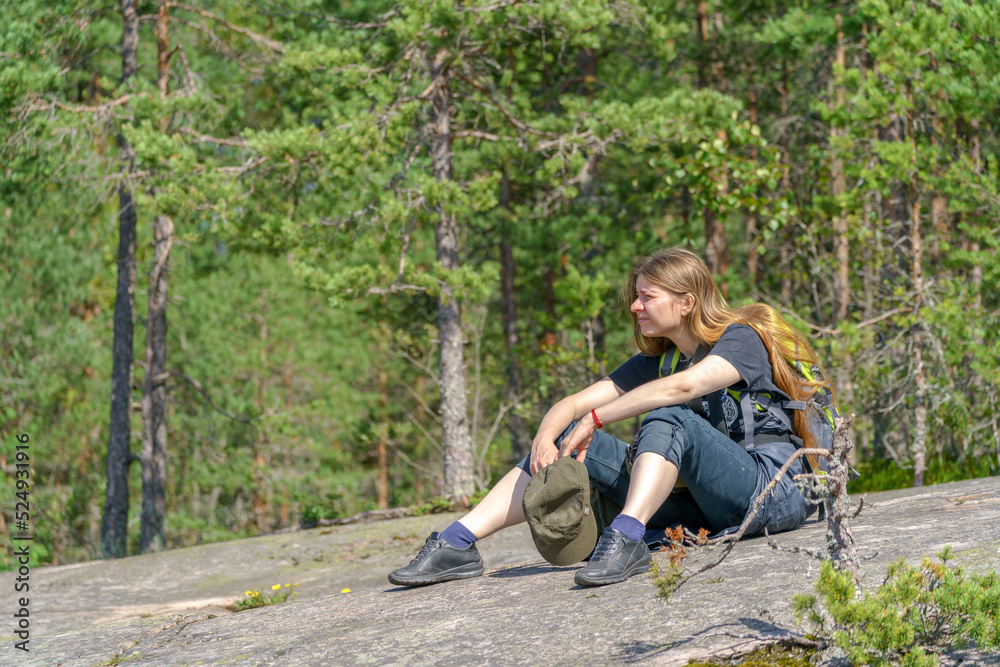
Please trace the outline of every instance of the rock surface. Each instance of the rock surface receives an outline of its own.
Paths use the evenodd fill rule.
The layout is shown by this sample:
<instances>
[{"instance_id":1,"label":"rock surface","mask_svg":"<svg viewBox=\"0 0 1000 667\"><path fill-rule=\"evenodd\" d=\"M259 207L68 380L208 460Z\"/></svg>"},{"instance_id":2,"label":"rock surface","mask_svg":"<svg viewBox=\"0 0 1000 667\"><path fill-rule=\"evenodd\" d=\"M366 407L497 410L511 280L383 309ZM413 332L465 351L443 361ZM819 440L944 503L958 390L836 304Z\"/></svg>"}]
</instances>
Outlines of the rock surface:
<instances>
[{"instance_id":1,"label":"rock surface","mask_svg":"<svg viewBox=\"0 0 1000 667\"><path fill-rule=\"evenodd\" d=\"M657 597L650 575L639 575L622 584L592 589L574 586L572 576L577 567L553 567L538 558L523 525L480 542L491 569L481 578L414 589L395 588L384 580L387 572L408 562L431 530L442 528L458 515L435 515L369 524L315 529L122 559L32 570L30 653L13 649L13 573L4 573L1 585L7 592L0 665L146 665L565 664L645 662L656 665L685 665L689 660L728 656L799 631L791 607L791 595L811 589L818 563L805 555L773 550L764 539L743 540L720 566L691 580L667 602ZM863 512L852 524L867 585L878 585L888 563L903 557L913 562L951 544L956 564L975 571L995 570L1000 562L1000 477L868 495ZM294 602L232 614L224 609L249 588L267 591L274 584L299 583ZM782 546L823 549L825 524L813 522L776 538ZM686 566L715 559L717 551L693 549ZM994 656L978 657L975 664L998 664Z\"/></svg>"}]
</instances>

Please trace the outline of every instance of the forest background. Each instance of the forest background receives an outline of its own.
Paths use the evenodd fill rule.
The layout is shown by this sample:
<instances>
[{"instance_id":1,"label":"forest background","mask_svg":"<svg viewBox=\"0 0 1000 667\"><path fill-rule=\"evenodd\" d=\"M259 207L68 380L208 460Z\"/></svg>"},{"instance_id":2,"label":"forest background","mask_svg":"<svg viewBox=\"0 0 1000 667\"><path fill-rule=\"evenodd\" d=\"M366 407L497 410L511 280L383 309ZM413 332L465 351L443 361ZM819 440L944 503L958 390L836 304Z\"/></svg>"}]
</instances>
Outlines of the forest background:
<instances>
[{"instance_id":1,"label":"forest background","mask_svg":"<svg viewBox=\"0 0 1000 667\"><path fill-rule=\"evenodd\" d=\"M0 533L13 526L16 434L29 433L34 563L63 563L253 535L377 508L470 500L529 449L534 426L554 400L603 376L635 352L617 290L633 257L672 244L702 253L734 306L764 299L813 338L838 388L841 412L853 414L859 491L997 474L1000 302L998 147L1000 7L984 0L632 0L176 1L25 0L0 7L0 259L0 463L9 482L0 489ZM636 423L611 427L628 440Z\"/></svg>"}]
</instances>

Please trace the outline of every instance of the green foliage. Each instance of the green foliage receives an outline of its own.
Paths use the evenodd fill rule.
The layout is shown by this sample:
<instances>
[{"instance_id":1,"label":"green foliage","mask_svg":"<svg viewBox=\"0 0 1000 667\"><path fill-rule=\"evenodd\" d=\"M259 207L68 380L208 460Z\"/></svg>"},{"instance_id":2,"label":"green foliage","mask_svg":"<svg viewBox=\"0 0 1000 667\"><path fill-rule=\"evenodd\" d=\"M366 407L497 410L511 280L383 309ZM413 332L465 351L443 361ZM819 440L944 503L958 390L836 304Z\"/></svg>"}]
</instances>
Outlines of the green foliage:
<instances>
[{"instance_id":1,"label":"green foliage","mask_svg":"<svg viewBox=\"0 0 1000 667\"><path fill-rule=\"evenodd\" d=\"M658 595L665 600L668 600L675 590L682 574L680 563L670 560L663 562L655 558L652 563L651 574Z\"/></svg>"},{"instance_id":2,"label":"green foliage","mask_svg":"<svg viewBox=\"0 0 1000 667\"><path fill-rule=\"evenodd\" d=\"M840 390L841 412L859 414L853 425L862 474L852 492L910 485L917 407L927 408L927 483L995 473L996 416L1000 410L1000 285L998 93L1000 20L991 2L871 0L843 3L712 0L702 38L697 3L473 2L276 0L264 10L226 0L198 4L242 32L172 6L170 94L163 100L155 86L156 48L146 22L139 33L140 75L122 86L120 3L55 0L5 3L0 12L0 408L0 460L10 461L13 432L32 435L36 561L59 563L97 556L108 417L121 135L137 152L133 185L139 219L136 359L141 359L152 216L170 213L178 230L170 269L168 534L173 547L245 535L378 507L380 447L385 450L386 503L433 507L441 492L437 301L447 284L462 307L477 485L484 489L517 458L508 424L522 419L530 431L553 402L606 375L634 351L616 291L633 257L670 244L705 251L707 224L716 219L725 245L718 278L732 304L768 300L810 332ZM439 179L428 151L428 56L445 56L451 74L451 178ZM445 269L436 253L435 226L442 210L457 220L460 268ZM914 312L913 203L922 240L923 306ZM847 316L837 317L840 241L847 243ZM930 395L918 398L913 388L917 345ZM509 250L514 296L503 295L503 249ZM133 516L138 506L139 466L132 466ZM636 424L618 423L612 432L627 441ZM11 509L10 485L0 489L3 512ZM145 378L135 365L133 401ZM102 107L128 93L129 103Z\"/></svg>"},{"instance_id":3,"label":"green foliage","mask_svg":"<svg viewBox=\"0 0 1000 667\"><path fill-rule=\"evenodd\" d=\"M937 554L940 563L925 557L918 568L900 561L888 567L885 580L876 590L859 593L848 573L837 571L829 561L823 562L815 594L795 596L793 605L800 620L806 619L818 635L846 651L852 664L930 666L939 663L934 652L946 649L963 649L972 645L981 650L1000 648L1000 578L995 571L982 575L966 573L962 568L948 566L947 562L951 557L950 547Z\"/></svg>"},{"instance_id":4,"label":"green foliage","mask_svg":"<svg viewBox=\"0 0 1000 667\"><path fill-rule=\"evenodd\" d=\"M233 605L235 611L243 611L256 608L284 603L294 597L296 593L295 589L299 584L289 584L285 583L283 587L281 584L275 584L270 588L271 592L264 592L254 589L247 590Z\"/></svg>"},{"instance_id":5,"label":"green foliage","mask_svg":"<svg viewBox=\"0 0 1000 667\"><path fill-rule=\"evenodd\" d=\"M417 515L421 515L434 514L453 510L454 508L453 504L447 497L437 497L428 502L416 507Z\"/></svg>"},{"instance_id":6,"label":"green foliage","mask_svg":"<svg viewBox=\"0 0 1000 667\"><path fill-rule=\"evenodd\" d=\"M859 462L856 468L861 476L849 484L849 492L854 494L900 488L904 488L912 483L912 469L901 466L891 459L877 459ZM937 484L996 475L998 471L996 459L991 457L951 459L941 455L929 459L925 479L926 484Z\"/></svg>"},{"instance_id":7,"label":"green foliage","mask_svg":"<svg viewBox=\"0 0 1000 667\"><path fill-rule=\"evenodd\" d=\"M139 643L137 641L120 649L119 652L111 656L103 662L99 663L99 667L115 667L131 660L141 658L140 652L132 649Z\"/></svg>"},{"instance_id":8,"label":"green foliage","mask_svg":"<svg viewBox=\"0 0 1000 667\"><path fill-rule=\"evenodd\" d=\"M749 653L730 659L723 659L707 662L690 662L684 667L713 667L719 665L739 665L739 667L808 667L813 664L811 659L816 650L779 643L764 646Z\"/></svg>"}]
</instances>

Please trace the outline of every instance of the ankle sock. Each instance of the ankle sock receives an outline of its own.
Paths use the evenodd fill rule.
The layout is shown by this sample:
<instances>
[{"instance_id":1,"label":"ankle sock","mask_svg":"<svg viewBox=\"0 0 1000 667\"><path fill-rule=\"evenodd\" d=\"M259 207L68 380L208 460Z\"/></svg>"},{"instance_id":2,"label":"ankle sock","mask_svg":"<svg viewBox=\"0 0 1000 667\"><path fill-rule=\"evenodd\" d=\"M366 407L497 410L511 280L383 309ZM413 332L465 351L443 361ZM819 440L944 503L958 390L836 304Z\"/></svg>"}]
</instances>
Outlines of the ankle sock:
<instances>
[{"instance_id":1,"label":"ankle sock","mask_svg":"<svg viewBox=\"0 0 1000 667\"><path fill-rule=\"evenodd\" d=\"M456 548L466 548L477 541L478 538L466 527L458 521L455 521L443 531L439 534L439 538L443 539Z\"/></svg>"},{"instance_id":2,"label":"ankle sock","mask_svg":"<svg viewBox=\"0 0 1000 667\"><path fill-rule=\"evenodd\" d=\"M645 533L645 525L633 517L623 514L618 514L610 526L611 527L625 534L628 539L635 541L641 541Z\"/></svg>"}]
</instances>

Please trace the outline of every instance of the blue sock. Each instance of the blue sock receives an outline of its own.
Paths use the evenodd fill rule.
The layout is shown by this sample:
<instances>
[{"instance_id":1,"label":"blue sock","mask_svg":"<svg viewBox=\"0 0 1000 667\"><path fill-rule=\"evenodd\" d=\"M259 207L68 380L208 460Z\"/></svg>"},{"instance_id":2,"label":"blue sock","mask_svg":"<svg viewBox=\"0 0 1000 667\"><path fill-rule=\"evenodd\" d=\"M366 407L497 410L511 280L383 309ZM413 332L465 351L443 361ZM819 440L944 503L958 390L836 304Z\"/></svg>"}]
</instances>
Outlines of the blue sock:
<instances>
[{"instance_id":1,"label":"blue sock","mask_svg":"<svg viewBox=\"0 0 1000 667\"><path fill-rule=\"evenodd\" d=\"M466 527L458 521L456 521L439 534L439 539L443 539L456 548L466 548L477 541L478 538Z\"/></svg>"},{"instance_id":2,"label":"blue sock","mask_svg":"<svg viewBox=\"0 0 1000 667\"><path fill-rule=\"evenodd\" d=\"M645 525L633 517L623 514L619 514L613 521L610 527L619 531L626 535L630 540L639 541L643 539L645 532Z\"/></svg>"}]
</instances>

